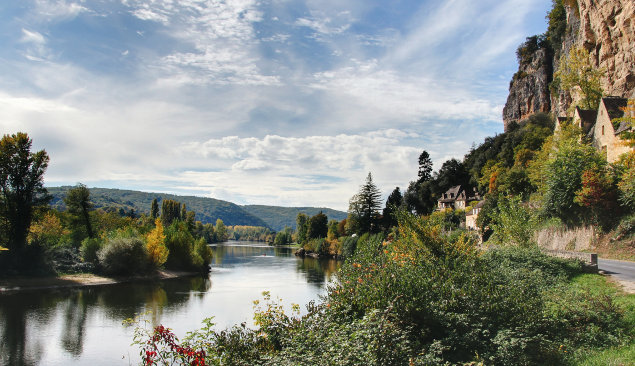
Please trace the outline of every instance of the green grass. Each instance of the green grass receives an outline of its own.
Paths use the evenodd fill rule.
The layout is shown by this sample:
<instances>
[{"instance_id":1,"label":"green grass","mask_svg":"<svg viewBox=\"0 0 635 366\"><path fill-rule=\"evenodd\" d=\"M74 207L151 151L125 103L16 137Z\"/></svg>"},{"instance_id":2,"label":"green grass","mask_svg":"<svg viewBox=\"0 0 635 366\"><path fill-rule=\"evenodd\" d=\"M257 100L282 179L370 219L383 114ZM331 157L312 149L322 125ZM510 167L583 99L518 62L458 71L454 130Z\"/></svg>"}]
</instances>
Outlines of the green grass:
<instances>
[{"instance_id":1,"label":"green grass","mask_svg":"<svg viewBox=\"0 0 635 366\"><path fill-rule=\"evenodd\" d=\"M572 287L581 291L588 291L593 294L611 294L615 296L615 302L625 310L626 319L631 329L630 339L625 339L623 344L616 347L612 347L607 349L597 349L579 350L572 358L570 364L578 366L620 366L624 365L635 366L635 294L626 294L605 276L593 274L583 274L572 279L571 284Z\"/></svg>"},{"instance_id":2,"label":"green grass","mask_svg":"<svg viewBox=\"0 0 635 366\"><path fill-rule=\"evenodd\" d=\"M579 355L572 363L572 365L581 366L630 366L635 365L635 342L631 341L630 343L622 346L601 350L580 351Z\"/></svg>"}]
</instances>

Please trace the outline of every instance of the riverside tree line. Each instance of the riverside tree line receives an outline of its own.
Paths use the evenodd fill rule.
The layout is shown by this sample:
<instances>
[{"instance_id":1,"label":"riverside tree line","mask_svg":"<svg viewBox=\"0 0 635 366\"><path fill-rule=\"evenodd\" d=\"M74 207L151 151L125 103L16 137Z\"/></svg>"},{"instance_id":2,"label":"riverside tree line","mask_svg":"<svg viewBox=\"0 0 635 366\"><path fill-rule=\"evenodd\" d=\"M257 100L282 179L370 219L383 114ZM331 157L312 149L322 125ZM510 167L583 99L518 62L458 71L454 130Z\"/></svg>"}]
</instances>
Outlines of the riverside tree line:
<instances>
[{"instance_id":1,"label":"riverside tree line","mask_svg":"<svg viewBox=\"0 0 635 366\"><path fill-rule=\"evenodd\" d=\"M2 190L0 197L0 274L37 274L79 272L98 272L113 275L148 273L160 268L200 271L207 270L212 254L208 243L228 240L228 230L220 219L213 225L195 221L195 214L180 203L172 200L162 200L160 209L156 198L152 203L149 214L136 215L132 212L122 214L114 210L94 209L90 200L90 190L80 183L68 191L64 200L66 211L51 209L48 204L50 198L43 184L43 177L50 160L45 150L31 152L32 140L24 133L3 136L0 142L0 186Z\"/></svg>"}]
</instances>

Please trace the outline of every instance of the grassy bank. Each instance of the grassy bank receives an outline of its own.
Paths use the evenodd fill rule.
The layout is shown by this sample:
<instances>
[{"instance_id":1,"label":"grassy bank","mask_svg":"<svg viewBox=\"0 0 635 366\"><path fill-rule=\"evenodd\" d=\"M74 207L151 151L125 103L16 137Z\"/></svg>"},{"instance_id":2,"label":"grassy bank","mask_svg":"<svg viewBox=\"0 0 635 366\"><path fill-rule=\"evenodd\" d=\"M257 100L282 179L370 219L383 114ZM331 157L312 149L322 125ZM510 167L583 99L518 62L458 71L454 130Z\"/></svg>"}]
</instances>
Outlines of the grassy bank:
<instances>
[{"instance_id":1,"label":"grassy bank","mask_svg":"<svg viewBox=\"0 0 635 366\"><path fill-rule=\"evenodd\" d=\"M627 329L630 329L630 339L617 346L605 348L589 348L579 350L570 361L570 365L583 366L618 366L635 365L635 294L630 294L624 293L609 277L589 274L586 274L575 277L571 282L571 287L576 291L583 292L587 292L596 296L610 296L615 298L615 302L620 308L624 310L624 317L627 324Z\"/></svg>"}]
</instances>

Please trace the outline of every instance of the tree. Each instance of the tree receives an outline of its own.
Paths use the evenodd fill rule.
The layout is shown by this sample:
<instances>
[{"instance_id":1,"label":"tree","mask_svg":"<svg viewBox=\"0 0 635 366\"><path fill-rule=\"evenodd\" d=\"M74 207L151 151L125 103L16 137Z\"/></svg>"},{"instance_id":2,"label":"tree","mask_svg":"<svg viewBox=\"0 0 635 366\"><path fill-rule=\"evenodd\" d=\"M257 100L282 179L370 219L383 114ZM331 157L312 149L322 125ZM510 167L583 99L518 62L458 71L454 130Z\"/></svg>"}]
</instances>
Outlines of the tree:
<instances>
[{"instance_id":1,"label":"tree","mask_svg":"<svg viewBox=\"0 0 635 366\"><path fill-rule=\"evenodd\" d=\"M428 152L424 150L420 155L418 159L419 164L418 175L418 183L420 183L431 180L432 178L433 164Z\"/></svg>"},{"instance_id":2,"label":"tree","mask_svg":"<svg viewBox=\"0 0 635 366\"><path fill-rule=\"evenodd\" d=\"M386 202L386 205L382 212L384 230L397 225L397 219L395 214L395 210L398 210L402 206L403 202L403 197L399 188L400 187L396 187L389 196Z\"/></svg>"},{"instance_id":3,"label":"tree","mask_svg":"<svg viewBox=\"0 0 635 366\"><path fill-rule=\"evenodd\" d=\"M563 55L560 59L559 69L554 73L554 83L560 90L568 92L573 95L579 94L580 99L579 103L583 109L597 109L603 93L600 82L605 73L603 69L598 69L591 64L589 53L584 48L578 47L572 47L568 55Z\"/></svg>"},{"instance_id":4,"label":"tree","mask_svg":"<svg viewBox=\"0 0 635 366\"><path fill-rule=\"evenodd\" d=\"M309 220L309 216L303 213L298 213L297 217L296 218L296 228L297 236L296 240L298 244L303 244L308 239L307 236L307 224Z\"/></svg>"},{"instance_id":5,"label":"tree","mask_svg":"<svg viewBox=\"0 0 635 366\"><path fill-rule=\"evenodd\" d=\"M544 209L547 214L557 217L568 223L578 223L583 214L580 204L575 201L576 193L582 190L582 178L585 171L592 169L604 169L606 162L596 149L591 146L579 143L576 134L565 134L569 138L552 140L552 143L546 144L541 154L549 156L544 163L537 163L545 170L540 177L543 181L536 181L537 185L544 194L543 199Z\"/></svg>"},{"instance_id":6,"label":"tree","mask_svg":"<svg viewBox=\"0 0 635 366\"><path fill-rule=\"evenodd\" d=\"M79 182L76 186L68 191L64 199L68 212L72 215L77 226L81 225L86 229L86 234L90 239L95 237L91 223L89 212L94 207L90 201L90 190L84 185Z\"/></svg>"},{"instance_id":7,"label":"tree","mask_svg":"<svg viewBox=\"0 0 635 366\"><path fill-rule=\"evenodd\" d=\"M216 224L214 228L214 231L218 242L224 242L228 240L228 232L226 227L222 219L218 218L216 221Z\"/></svg>"},{"instance_id":8,"label":"tree","mask_svg":"<svg viewBox=\"0 0 635 366\"><path fill-rule=\"evenodd\" d=\"M291 243L292 241L292 230L289 226L285 226L285 228L281 231L277 233L274 240L274 244L277 245L286 245Z\"/></svg>"},{"instance_id":9,"label":"tree","mask_svg":"<svg viewBox=\"0 0 635 366\"><path fill-rule=\"evenodd\" d=\"M174 220L181 220L181 203L173 200L163 200L162 203L161 218L165 227L169 226Z\"/></svg>"},{"instance_id":10,"label":"tree","mask_svg":"<svg viewBox=\"0 0 635 366\"><path fill-rule=\"evenodd\" d=\"M307 239L312 239L323 238L327 237L328 231L328 220L327 216L320 211L319 213L311 217L308 222Z\"/></svg>"},{"instance_id":11,"label":"tree","mask_svg":"<svg viewBox=\"0 0 635 366\"><path fill-rule=\"evenodd\" d=\"M151 208L150 212L152 220L153 219L155 219L159 217L159 210L157 198L154 198L151 204Z\"/></svg>"},{"instance_id":12,"label":"tree","mask_svg":"<svg viewBox=\"0 0 635 366\"><path fill-rule=\"evenodd\" d=\"M373 233L379 231L379 209L381 206L381 194L379 190L373 182L371 173L369 171L365 184L362 185L358 194L354 195L349 202L349 209L347 223L351 229L359 234L367 233L368 232Z\"/></svg>"},{"instance_id":13,"label":"tree","mask_svg":"<svg viewBox=\"0 0 635 366\"><path fill-rule=\"evenodd\" d=\"M12 135L4 135L0 142L0 188L2 192L0 199L0 210L1 228L6 236L6 243L11 264L19 266L27 243L27 234L32 221L35 208L48 202L47 192L43 185L43 176L49 162L49 158L45 150L41 150L34 153L31 153L32 141L26 133L19 132Z\"/></svg>"},{"instance_id":14,"label":"tree","mask_svg":"<svg viewBox=\"0 0 635 366\"><path fill-rule=\"evenodd\" d=\"M463 164L463 163L456 159L451 159L446 161L435 175L435 182L436 188L434 192L435 196L439 196L450 188L457 185L461 185L467 189L470 184L470 175Z\"/></svg>"},{"instance_id":15,"label":"tree","mask_svg":"<svg viewBox=\"0 0 635 366\"><path fill-rule=\"evenodd\" d=\"M146 237L146 246L150 263L154 268L158 268L164 264L167 260L169 253L168 249L165 245L165 241L166 237L164 233L162 222L159 218L155 218L155 228L148 233Z\"/></svg>"},{"instance_id":16,"label":"tree","mask_svg":"<svg viewBox=\"0 0 635 366\"><path fill-rule=\"evenodd\" d=\"M621 132L619 136L622 141L628 146L635 148L635 99L628 99L626 107L622 108L624 114L621 118L617 118L613 120L614 126L616 129L622 123L624 123L630 128Z\"/></svg>"},{"instance_id":17,"label":"tree","mask_svg":"<svg viewBox=\"0 0 635 366\"><path fill-rule=\"evenodd\" d=\"M617 187L614 181L607 171L606 171L595 166L584 171L581 178L581 188L576 194L574 201L581 206L586 208L594 224L600 224L605 225L614 220L611 214L616 212L617 206Z\"/></svg>"}]
</instances>

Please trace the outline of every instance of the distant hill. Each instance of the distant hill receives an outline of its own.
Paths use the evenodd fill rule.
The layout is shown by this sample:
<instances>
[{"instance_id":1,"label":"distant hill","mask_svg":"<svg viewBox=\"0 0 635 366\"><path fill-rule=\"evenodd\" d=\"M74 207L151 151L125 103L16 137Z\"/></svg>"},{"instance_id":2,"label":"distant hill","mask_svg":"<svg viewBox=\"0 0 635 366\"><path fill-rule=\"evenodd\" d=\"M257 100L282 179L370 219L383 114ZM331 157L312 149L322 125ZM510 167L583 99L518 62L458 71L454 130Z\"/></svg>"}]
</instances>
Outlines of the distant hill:
<instances>
[{"instance_id":1,"label":"distant hill","mask_svg":"<svg viewBox=\"0 0 635 366\"><path fill-rule=\"evenodd\" d=\"M155 197L159 202L159 208L163 199L171 199L185 204L187 209L196 212L196 220L206 223L215 223L218 218L222 219L225 225L241 225L270 227L266 222L233 203L206 197L186 196L181 196L159 193L151 193L129 190L98 188L89 188L91 201L96 208L112 208L116 210L121 209L128 213L133 208L135 212L149 214L151 203ZM71 186L46 187L52 197L51 206L61 210L66 209L63 199Z\"/></svg>"},{"instance_id":2,"label":"distant hill","mask_svg":"<svg viewBox=\"0 0 635 366\"><path fill-rule=\"evenodd\" d=\"M133 210L137 213L149 213L152 200L157 197L160 208L161 201L165 199L171 199L185 204L188 210L196 212L196 219L204 223L215 223L219 217L227 225L242 225L267 227L276 231L280 231L286 226L295 228L297 214L301 212L311 217L321 211L331 219L341 220L347 217L347 213L327 208L303 207L287 207L256 205L240 206L230 202L206 197L188 196L179 196L170 194L141 192L142 191L101 188L89 188L91 201L95 208L108 208L116 210L122 210L127 213ZM51 206L60 210L66 209L63 199L71 186L64 186L60 187L46 187L52 197Z\"/></svg>"},{"instance_id":3,"label":"distant hill","mask_svg":"<svg viewBox=\"0 0 635 366\"><path fill-rule=\"evenodd\" d=\"M347 213L327 208L303 207L283 207L275 206L253 205L240 206L251 214L260 218L266 222L269 227L276 231L281 231L286 225L294 229L296 226L296 218L298 213L304 213L309 216L313 216L317 214L321 211L327 216L329 220L334 219L340 221L347 217Z\"/></svg>"}]
</instances>

